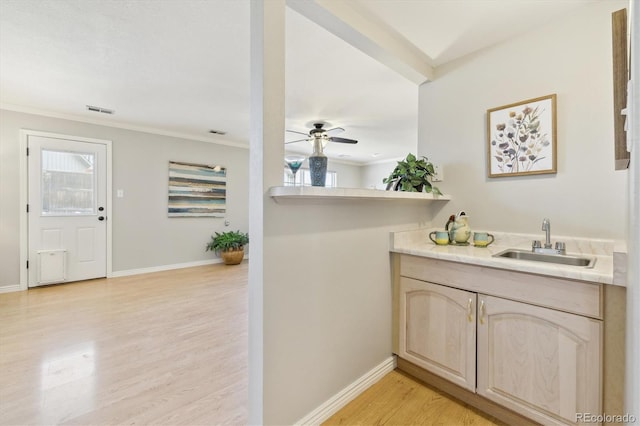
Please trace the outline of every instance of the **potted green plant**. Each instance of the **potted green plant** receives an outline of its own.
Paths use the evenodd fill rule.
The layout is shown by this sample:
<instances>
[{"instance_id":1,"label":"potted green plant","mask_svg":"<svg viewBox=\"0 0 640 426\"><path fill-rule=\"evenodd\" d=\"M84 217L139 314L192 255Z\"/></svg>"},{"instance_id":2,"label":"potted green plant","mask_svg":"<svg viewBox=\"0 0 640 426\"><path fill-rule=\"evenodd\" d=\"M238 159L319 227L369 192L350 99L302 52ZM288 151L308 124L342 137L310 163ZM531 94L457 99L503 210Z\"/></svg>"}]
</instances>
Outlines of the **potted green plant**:
<instances>
[{"instance_id":1,"label":"potted green plant","mask_svg":"<svg viewBox=\"0 0 640 426\"><path fill-rule=\"evenodd\" d=\"M405 159L397 162L397 166L388 177L383 179L383 183L387 184L386 190L417 192L424 192L442 195L441 191L436 187L431 184L429 178L435 175L434 166L425 156L419 159L414 155L409 153Z\"/></svg>"},{"instance_id":2,"label":"potted green plant","mask_svg":"<svg viewBox=\"0 0 640 426\"><path fill-rule=\"evenodd\" d=\"M249 238L248 233L243 233L239 231L217 232L211 236L211 241L206 244L206 251L213 251L222 258L223 262L228 265L234 265L242 262L244 255L244 245L249 244Z\"/></svg>"}]
</instances>

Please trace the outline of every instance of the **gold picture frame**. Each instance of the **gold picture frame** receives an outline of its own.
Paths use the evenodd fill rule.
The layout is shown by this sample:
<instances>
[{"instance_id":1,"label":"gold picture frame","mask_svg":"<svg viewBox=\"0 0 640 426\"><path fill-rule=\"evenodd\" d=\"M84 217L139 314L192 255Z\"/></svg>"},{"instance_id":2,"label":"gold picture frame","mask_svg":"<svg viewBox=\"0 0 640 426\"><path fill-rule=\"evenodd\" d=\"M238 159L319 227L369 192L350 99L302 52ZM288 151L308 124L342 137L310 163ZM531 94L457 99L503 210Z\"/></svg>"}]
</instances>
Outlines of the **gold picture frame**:
<instances>
[{"instance_id":1,"label":"gold picture frame","mask_svg":"<svg viewBox=\"0 0 640 426\"><path fill-rule=\"evenodd\" d=\"M517 176L543 174L555 174L557 170L556 103L556 93L545 96L514 103L487 110L487 156L488 174L489 178L498 177Z\"/></svg>"}]
</instances>

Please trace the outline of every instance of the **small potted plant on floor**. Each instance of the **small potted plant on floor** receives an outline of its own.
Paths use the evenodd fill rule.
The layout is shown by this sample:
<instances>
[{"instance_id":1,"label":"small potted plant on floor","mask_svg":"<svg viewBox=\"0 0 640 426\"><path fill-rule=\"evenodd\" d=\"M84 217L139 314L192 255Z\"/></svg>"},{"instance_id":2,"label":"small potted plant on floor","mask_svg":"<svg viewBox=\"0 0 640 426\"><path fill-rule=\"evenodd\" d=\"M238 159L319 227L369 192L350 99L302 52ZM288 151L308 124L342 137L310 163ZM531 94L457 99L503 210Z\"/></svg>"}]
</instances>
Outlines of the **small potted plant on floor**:
<instances>
[{"instance_id":1,"label":"small potted plant on floor","mask_svg":"<svg viewBox=\"0 0 640 426\"><path fill-rule=\"evenodd\" d=\"M239 231L230 231L221 233L215 232L215 235L211 235L211 241L206 244L206 251L213 251L222 258L223 262L227 265L234 265L242 262L244 255L244 245L249 244L249 238L248 233L243 233Z\"/></svg>"},{"instance_id":2,"label":"small potted plant on floor","mask_svg":"<svg viewBox=\"0 0 640 426\"><path fill-rule=\"evenodd\" d=\"M397 162L397 166L387 178L383 179L383 183L387 184L386 189L389 190L415 192L424 192L442 195L441 191L436 187L431 184L429 178L435 175L434 165L425 157L419 159L414 155L410 153L404 160Z\"/></svg>"}]
</instances>

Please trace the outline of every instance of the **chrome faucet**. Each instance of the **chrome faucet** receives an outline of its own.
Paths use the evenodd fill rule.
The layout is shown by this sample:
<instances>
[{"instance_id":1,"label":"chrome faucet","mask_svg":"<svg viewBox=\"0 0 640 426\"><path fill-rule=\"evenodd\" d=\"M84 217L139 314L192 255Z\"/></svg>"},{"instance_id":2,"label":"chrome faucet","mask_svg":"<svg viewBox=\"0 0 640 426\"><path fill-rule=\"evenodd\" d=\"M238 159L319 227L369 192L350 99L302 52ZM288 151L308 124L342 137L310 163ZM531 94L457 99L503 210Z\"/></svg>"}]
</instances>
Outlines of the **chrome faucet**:
<instances>
[{"instance_id":1,"label":"chrome faucet","mask_svg":"<svg viewBox=\"0 0 640 426\"><path fill-rule=\"evenodd\" d=\"M550 220L544 217L542 225L542 230L545 231L545 242L543 247L540 241L536 240L532 242L532 251L536 253L553 254L557 254L562 255L566 254L565 242L556 242L554 249L551 242L550 233Z\"/></svg>"},{"instance_id":2,"label":"chrome faucet","mask_svg":"<svg viewBox=\"0 0 640 426\"><path fill-rule=\"evenodd\" d=\"M550 238L550 222L548 218L544 218L543 221L542 226L542 230L545 231L545 241L544 248L548 249L552 248L552 246Z\"/></svg>"}]
</instances>

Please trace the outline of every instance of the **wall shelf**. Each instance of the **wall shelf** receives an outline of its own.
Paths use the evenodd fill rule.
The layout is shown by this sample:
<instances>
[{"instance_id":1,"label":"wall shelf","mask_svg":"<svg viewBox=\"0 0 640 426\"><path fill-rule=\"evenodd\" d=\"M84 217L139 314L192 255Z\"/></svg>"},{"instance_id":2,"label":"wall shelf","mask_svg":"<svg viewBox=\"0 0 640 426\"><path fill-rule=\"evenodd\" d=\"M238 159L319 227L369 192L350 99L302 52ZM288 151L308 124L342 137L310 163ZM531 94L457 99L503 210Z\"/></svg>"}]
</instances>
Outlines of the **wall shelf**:
<instances>
[{"instance_id":1,"label":"wall shelf","mask_svg":"<svg viewBox=\"0 0 640 426\"><path fill-rule=\"evenodd\" d=\"M450 195L436 195L429 193L405 192L358 188L336 188L314 187L298 186L294 187L290 186L284 186L280 187L271 187L268 194L277 201L281 199L293 200L296 199L337 199L360 200L393 200L416 201L448 201L452 199Z\"/></svg>"}]
</instances>

